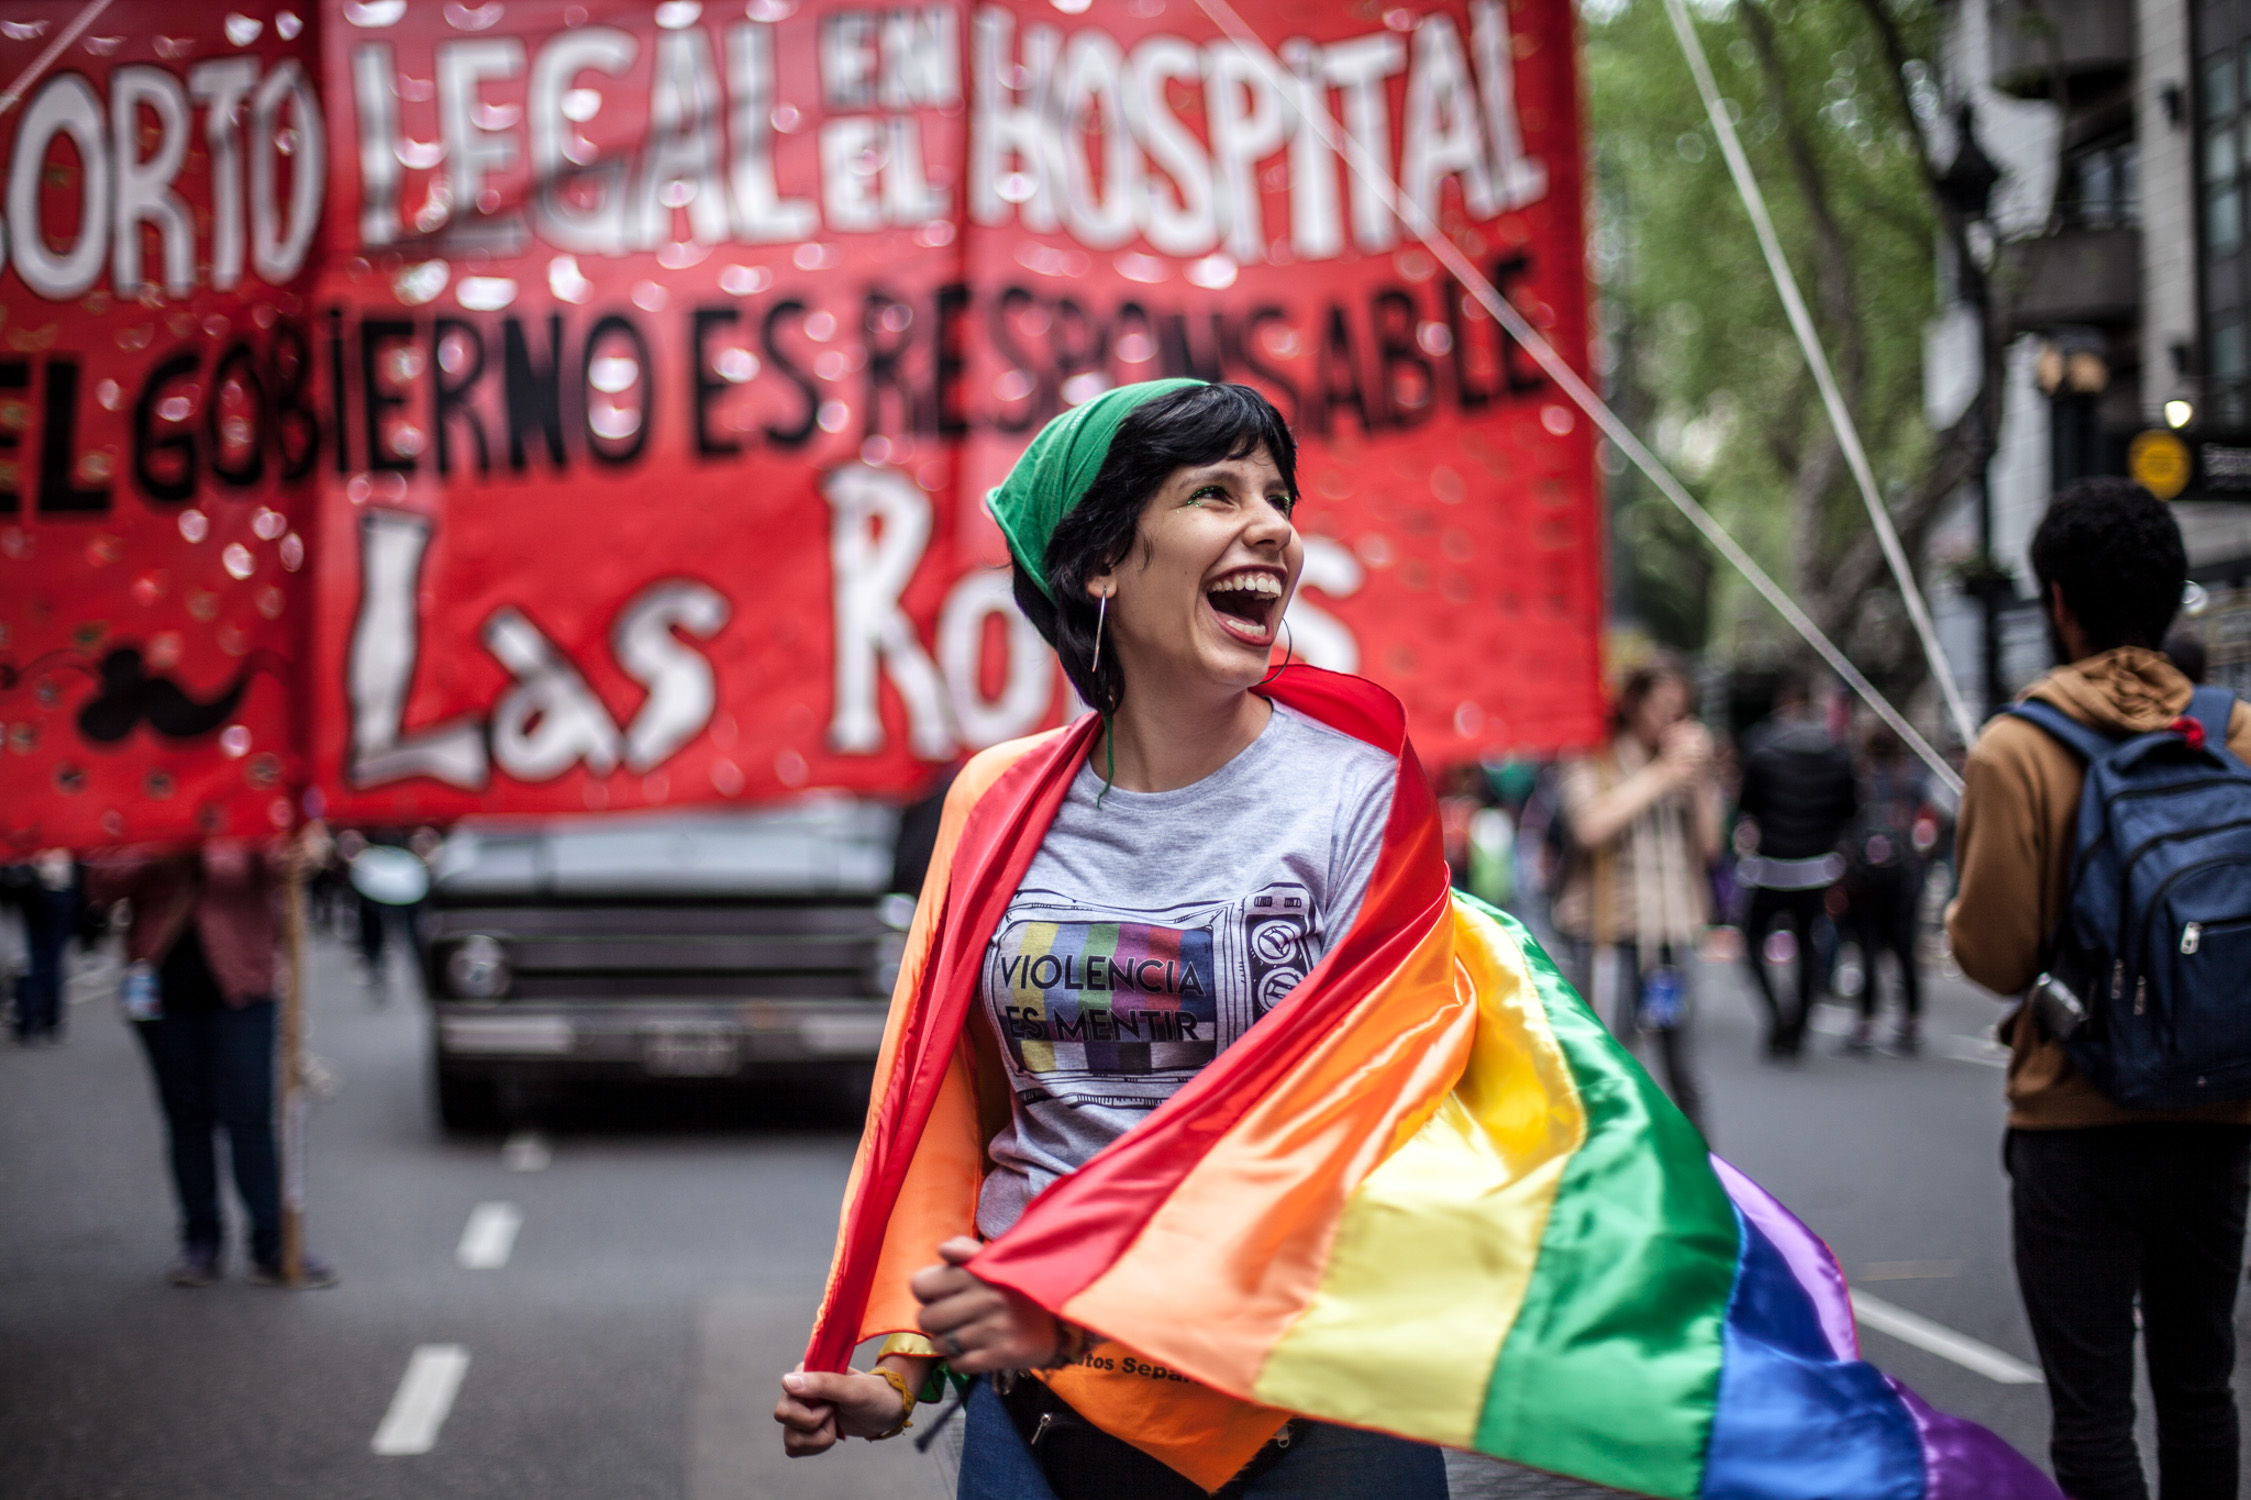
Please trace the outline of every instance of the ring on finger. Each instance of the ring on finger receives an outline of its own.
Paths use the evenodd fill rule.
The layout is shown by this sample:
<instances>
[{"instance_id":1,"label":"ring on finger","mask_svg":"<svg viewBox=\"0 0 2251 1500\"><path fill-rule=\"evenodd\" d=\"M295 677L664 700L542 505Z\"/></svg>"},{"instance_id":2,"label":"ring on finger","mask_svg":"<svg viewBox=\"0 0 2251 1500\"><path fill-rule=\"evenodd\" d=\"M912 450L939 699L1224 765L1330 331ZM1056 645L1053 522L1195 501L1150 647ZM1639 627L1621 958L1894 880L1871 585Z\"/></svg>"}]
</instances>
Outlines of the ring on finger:
<instances>
[{"instance_id":1,"label":"ring on finger","mask_svg":"<svg viewBox=\"0 0 2251 1500\"><path fill-rule=\"evenodd\" d=\"M958 1359L965 1354L966 1350L957 1334L949 1331L942 1339L942 1343L949 1357Z\"/></svg>"}]
</instances>

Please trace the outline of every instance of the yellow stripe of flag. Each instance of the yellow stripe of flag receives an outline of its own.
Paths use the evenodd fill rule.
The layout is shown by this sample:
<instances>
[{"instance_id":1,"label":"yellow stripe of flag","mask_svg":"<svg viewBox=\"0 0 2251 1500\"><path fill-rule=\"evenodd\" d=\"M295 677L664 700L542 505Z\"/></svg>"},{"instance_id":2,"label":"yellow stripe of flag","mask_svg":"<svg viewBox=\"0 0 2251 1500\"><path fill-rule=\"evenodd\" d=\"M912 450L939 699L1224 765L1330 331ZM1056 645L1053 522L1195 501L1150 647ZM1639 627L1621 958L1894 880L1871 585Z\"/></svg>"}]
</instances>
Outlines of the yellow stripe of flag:
<instances>
[{"instance_id":1,"label":"yellow stripe of flag","mask_svg":"<svg viewBox=\"0 0 2251 1500\"><path fill-rule=\"evenodd\" d=\"M1483 917L1457 908L1453 920L1456 993L1478 1004L1469 1066L1436 1113L1347 1200L1317 1294L1269 1357L1253 1389L1257 1400L1466 1448L1472 1446L1485 1399L1485 1381L1463 1375L1492 1369L1521 1307L1566 1163L1586 1136L1586 1114L1518 948Z\"/></svg>"}]
</instances>

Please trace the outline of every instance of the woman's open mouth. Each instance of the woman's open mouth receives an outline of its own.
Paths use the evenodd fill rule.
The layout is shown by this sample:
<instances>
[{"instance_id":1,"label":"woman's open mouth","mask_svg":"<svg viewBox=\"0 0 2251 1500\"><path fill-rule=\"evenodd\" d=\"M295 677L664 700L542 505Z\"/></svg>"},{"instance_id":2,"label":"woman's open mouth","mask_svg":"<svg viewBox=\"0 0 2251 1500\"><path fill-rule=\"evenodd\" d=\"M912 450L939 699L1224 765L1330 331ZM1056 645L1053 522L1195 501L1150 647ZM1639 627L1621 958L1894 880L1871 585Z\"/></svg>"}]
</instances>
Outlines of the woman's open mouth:
<instances>
[{"instance_id":1,"label":"woman's open mouth","mask_svg":"<svg viewBox=\"0 0 2251 1500\"><path fill-rule=\"evenodd\" d=\"M1220 576L1205 587L1205 597L1223 630L1246 645L1270 646L1275 636L1275 625L1283 602L1284 580L1277 571L1253 568L1237 570Z\"/></svg>"}]
</instances>

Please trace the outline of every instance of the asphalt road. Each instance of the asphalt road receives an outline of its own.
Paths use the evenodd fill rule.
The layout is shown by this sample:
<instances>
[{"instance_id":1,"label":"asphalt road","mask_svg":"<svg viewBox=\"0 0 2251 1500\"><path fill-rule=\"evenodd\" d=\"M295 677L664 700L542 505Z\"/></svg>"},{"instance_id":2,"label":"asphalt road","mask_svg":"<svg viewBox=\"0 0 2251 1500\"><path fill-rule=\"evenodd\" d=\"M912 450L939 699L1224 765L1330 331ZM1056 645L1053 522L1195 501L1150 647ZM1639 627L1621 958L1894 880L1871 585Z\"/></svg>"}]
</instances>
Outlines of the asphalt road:
<instances>
[{"instance_id":1,"label":"asphalt road","mask_svg":"<svg viewBox=\"0 0 2251 1500\"><path fill-rule=\"evenodd\" d=\"M542 1500L748 1500L949 1493L940 1458L901 1441L790 1463L768 1417L775 1374L794 1363L821 1282L857 1121L818 1094L753 1101L568 1100L541 1109L533 1136L446 1139L433 1128L425 1081L426 1022L402 969L379 1007L332 944L316 947L313 1044L339 1085L311 1117L311 1242L343 1275L336 1289L299 1294L226 1283L193 1293L164 1285L173 1215L146 1070L113 1004L113 971L99 961L74 978L70 1042L57 1050L0 1049L0 1490L9 1500L299 1500L535 1496ZM1959 981L1935 980L1929 1047L1921 1057L1842 1058L1831 1035L1798 1067L1756 1062L1756 1026L1735 975L1707 975L1697 1037L1717 1149L1776 1192L1830 1242L1860 1289L1956 1338L1951 1358L1863 1323L1867 1354L1938 1405L1985 1423L2037 1458L2045 1445L2046 1401L2039 1385L2003 1383L1978 1347L2022 1363L2033 1359L2007 1258L1999 1066L1980 1034L1996 1010ZM1519 1493L1486 1477L1461 1493Z\"/></svg>"}]
</instances>

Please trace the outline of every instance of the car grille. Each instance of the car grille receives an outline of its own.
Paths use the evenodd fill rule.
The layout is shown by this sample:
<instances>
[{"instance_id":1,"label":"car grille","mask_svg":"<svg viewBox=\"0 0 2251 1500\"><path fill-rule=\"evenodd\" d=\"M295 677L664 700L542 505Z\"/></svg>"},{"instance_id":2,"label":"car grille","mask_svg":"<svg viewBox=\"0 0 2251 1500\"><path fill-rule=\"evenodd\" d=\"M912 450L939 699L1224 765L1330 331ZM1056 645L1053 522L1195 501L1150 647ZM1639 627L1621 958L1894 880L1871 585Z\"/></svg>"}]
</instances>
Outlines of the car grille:
<instances>
[{"instance_id":1,"label":"car grille","mask_svg":"<svg viewBox=\"0 0 2251 1500\"><path fill-rule=\"evenodd\" d=\"M548 899L532 904L481 903L427 910L422 934L432 994L447 995L446 956L462 939L482 934L500 942L512 975L505 999L571 1001L885 998L900 937L879 918L873 900L573 902Z\"/></svg>"}]
</instances>

